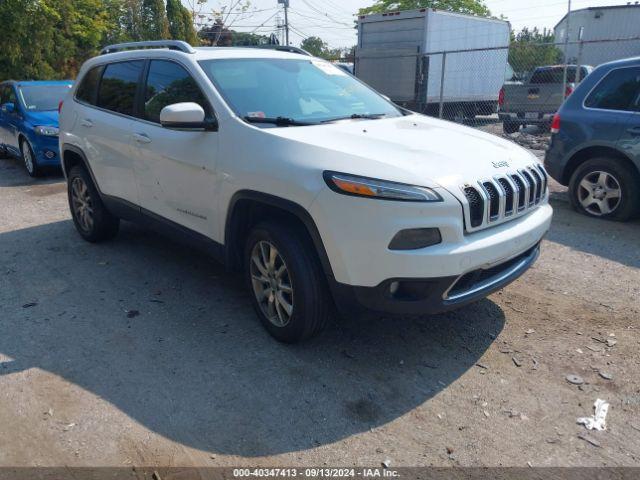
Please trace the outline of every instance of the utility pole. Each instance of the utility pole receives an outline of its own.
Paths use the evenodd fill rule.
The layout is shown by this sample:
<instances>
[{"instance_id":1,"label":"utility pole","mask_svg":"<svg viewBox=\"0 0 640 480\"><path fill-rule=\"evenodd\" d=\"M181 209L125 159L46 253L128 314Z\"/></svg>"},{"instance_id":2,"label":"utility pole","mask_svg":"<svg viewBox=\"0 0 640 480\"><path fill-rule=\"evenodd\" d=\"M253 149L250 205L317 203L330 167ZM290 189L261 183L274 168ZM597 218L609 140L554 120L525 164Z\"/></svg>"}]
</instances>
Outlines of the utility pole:
<instances>
[{"instance_id":1,"label":"utility pole","mask_svg":"<svg viewBox=\"0 0 640 480\"><path fill-rule=\"evenodd\" d=\"M564 69L563 74L562 99L564 99L566 95L567 82L568 58L567 59L569 39L570 30L571 8L571 0L568 0L568 10L567 17L565 38L564 47Z\"/></svg>"},{"instance_id":2,"label":"utility pole","mask_svg":"<svg viewBox=\"0 0 640 480\"><path fill-rule=\"evenodd\" d=\"M284 8L284 18L285 38L285 45L289 46L289 27L288 16L289 0L278 0L278 4L282 4Z\"/></svg>"}]
</instances>

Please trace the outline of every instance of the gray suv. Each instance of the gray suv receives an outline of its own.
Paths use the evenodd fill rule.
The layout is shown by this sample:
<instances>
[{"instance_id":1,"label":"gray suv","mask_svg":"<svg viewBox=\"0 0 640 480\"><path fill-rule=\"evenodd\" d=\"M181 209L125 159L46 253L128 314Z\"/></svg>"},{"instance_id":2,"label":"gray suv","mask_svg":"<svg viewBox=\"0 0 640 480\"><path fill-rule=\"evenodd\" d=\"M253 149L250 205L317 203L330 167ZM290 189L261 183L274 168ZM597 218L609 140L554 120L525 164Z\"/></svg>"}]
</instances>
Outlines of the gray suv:
<instances>
[{"instance_id":1,"label":"gray suv","mask_svg":"<svg viewBox=\"0 0 640 480\"><path fill-rule=\"evenodd\" d=\"M545 164L548 173L560 183L569 187L571 202L575 209L590 216L625 221L640 214L640 57L603 64L594 70L567 99L553 119L551 143L546 155Z\"/></svg>"}]
</instances>

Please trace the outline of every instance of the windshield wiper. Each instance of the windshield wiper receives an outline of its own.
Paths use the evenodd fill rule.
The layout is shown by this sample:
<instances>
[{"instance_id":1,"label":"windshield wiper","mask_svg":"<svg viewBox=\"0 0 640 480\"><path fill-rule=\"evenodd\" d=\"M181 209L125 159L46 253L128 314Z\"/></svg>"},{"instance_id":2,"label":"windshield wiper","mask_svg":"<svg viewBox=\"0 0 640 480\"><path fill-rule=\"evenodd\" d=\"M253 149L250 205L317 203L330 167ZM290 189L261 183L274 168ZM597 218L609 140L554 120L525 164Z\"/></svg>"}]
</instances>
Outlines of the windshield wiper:
<instances>
[{"instance_id":1,"label":"windshield wiper","mask_svg":"<svg viewBox=\"0 0 640 480\"><path fill-rule=\"evenodd\" d=\"M251 123L255 123L274 124L278 126L304 126L315 125L318 123L299 121L292 118L279 116L277 117L255 117L245 116L244 118L247 122Z\"/></svg>"},{"instance_id":2,"label":"windshield wiper","mask_svg":"<svg viewBox=\"0 0 640 480\"><path fill-rule=\"evenodd\" d=\"M327 123L344 120L355 119L379 119L387 116L387 113L369 114L358 114L356 113L351 115L347 116L333 118L322 121L321 123Z\"/></svg>"}]
</instances>

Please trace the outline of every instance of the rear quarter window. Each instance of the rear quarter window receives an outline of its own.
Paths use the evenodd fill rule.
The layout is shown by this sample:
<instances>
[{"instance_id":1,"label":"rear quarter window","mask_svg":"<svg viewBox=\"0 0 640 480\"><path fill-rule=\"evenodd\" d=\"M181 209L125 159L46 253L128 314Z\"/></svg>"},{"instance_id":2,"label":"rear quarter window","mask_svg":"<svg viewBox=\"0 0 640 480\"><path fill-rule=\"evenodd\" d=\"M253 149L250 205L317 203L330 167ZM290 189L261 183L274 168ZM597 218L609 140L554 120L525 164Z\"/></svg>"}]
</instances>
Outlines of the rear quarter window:
<instances>
[{"instance_id":1,"label":"rear quarter window","mask_svg":"<svg viewBox=\"0 0 640 480\"><path fill-rule=\"evenodd\" d=\"M627 111L637 110L640 93L640 67L631 67L629 68L621 68L610 71L596 86L590 93L585 100L584 105L589 108L612 110Z\"/></svg>"},{"instance_id":2,"label":"rear quarter window","mask_svg":"<svg viewBox=\"0 0 640 480\"><path fill-rule=\"evenodd\" d=\"M96 105L98 85L103 68L102 66L92 67L83 78L76 92L76 98L85 103L92 105Z\"/></svg>"}]
</instances>

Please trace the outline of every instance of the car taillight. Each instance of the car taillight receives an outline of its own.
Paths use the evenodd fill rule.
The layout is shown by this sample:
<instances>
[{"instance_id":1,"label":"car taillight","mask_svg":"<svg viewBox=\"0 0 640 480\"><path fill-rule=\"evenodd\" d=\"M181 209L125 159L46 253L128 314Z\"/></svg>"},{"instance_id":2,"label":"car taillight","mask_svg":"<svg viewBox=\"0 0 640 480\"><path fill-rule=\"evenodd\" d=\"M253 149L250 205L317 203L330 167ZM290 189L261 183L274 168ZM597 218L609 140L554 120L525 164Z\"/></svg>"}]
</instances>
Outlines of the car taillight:
<instances>
[{"instance_id":1,"label":"car taillight","mask_svg":"<svg viewBox=\"0 0 640 480\"><path fill-rule=\"evenodd\" d=\"M574 89L573 88L572 86L568 85L566 87L565 94L565 98L566 98L572 94Z\"/></svg>"},{"instance_id":2,"label":"car taillight","mask_svg":"<svg viewBox=\"0 0 640 480\"><path fill-rule=\"evenodd\" d=\"M58 108L58 112L61 113L64 101L61 100L59 103Z\"/></svg>"},{"instance_id":3,"label":"car taillight","mask_svg":"<svg viewBox=\"0 0 640 480\"><path fill-rule=\"evenodd\" d=\"M550 130L553 134L559 133L560 129L560 115L556 113L553 117Z\"/></svg>"},{"instance_id":4,"label":"car taillight","mask_svg":"<svg viewBox=\"0 0 640 480\"><path fill-rule=\"evenodd\" d=\"M498 101L498 106L501 107L504 105L504 101L505 97L504 87L502 87L499 92Z\"/></svg>"}]
</instances>

